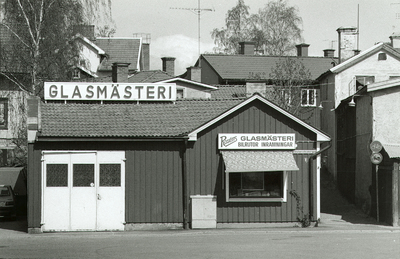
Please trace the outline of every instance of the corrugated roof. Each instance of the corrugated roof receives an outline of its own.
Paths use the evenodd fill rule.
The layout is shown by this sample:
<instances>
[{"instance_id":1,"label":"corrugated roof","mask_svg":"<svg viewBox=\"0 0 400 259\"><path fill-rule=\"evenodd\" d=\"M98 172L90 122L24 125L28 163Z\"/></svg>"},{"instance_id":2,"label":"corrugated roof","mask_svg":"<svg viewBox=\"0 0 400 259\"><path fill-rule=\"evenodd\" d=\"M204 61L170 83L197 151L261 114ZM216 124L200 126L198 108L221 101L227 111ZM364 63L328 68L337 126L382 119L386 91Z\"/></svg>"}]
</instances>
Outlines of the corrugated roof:
<instances>
[{"instance_id":1,"label":"corrugated roof","mask_svg":"<svg viewBox=\"0 0 400 259\"><path fill-rule=\"evenodd\" d=\"M140 52L141 44L141 39L137 38L97 38L95 42L96 45L106 52L107 57L102 61L98 69L100 71L112 71L112 63L116 62L125 63L130 63L129 70L133 70L138 69L138 61Z\"/></svg>"},{"instance_id":2,"label":"corrugated roof","mask_svg":"<svg viewBox=\"0 0 400 259\"><path fill-rule=\"evenodd\" d=\"M276 63L289 57L253 55L231 55L209 54L203 54L204 59L208 62L223 79L253 79L258 76L263 79L269 79L272 70L276 65ZM319 76L333 67L333 63L337 63L337 58L323 57L300 57L294 56L289 58L299 59L310 72L312 77L311 79L315 79Z\"/></svg>"},{"instance_id":3,"label":"corrugated roof","mask_svg":"<svg viewBox=\"0 0 400 259\"><path fill-rule=\"evenodd\" d=\"M41 116L42 128L39 136L44 137L176 137L181 136L197 128L241 102L243 100L182 100L175 103L142 103L138 105L134 103L102 104L86 104L43 103L41 109Z\"/></svg>"}]
</instances>

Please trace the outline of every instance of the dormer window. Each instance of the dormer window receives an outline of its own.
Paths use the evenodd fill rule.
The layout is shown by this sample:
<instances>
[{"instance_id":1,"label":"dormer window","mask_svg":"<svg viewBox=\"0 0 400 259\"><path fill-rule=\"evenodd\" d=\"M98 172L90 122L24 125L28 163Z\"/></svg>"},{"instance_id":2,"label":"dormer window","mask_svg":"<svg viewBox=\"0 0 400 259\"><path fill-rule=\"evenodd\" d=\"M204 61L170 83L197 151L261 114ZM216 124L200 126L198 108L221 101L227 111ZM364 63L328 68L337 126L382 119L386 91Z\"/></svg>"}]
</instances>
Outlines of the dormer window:
<instances>
[{"instance_id":1,"label":"dormer window","mask_svg":"<svg viewBox=\"0 0 400 259\"><path fill-rule=\"evenodd\" d=\"M316 90L314 89L302 89L301 92L301 106L316 106Z\"/></svg>"}]
</instances>

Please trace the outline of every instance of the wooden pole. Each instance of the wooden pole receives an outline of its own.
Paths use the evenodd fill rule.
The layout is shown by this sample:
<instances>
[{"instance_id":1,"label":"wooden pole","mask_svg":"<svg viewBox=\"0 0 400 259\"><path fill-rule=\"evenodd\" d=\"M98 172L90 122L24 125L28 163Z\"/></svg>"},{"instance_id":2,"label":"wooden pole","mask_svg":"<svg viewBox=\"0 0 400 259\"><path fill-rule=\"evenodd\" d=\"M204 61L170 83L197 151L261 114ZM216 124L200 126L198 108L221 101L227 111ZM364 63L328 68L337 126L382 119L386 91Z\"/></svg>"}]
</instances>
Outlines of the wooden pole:
<instances>
[{"instance_id":1,"label":"wooden pole","mask_svg":"<svg viewBox=\"0 0 400 259\"><path fill-rule=\"evenodd\" d=\"M396 161L394 164L392 171L392 218L393 216L392 222L392 226L398 226L399 214L399 191L398 187L399 181L399 163Z\"/></svg>"},{"instance_id":2,"label":"wooden pole","mask_svg":"<svg viewBox=\"0 0 400 259\"><path fill-rule=\"evenodd\" d=\"M379 196L378 177L378 173L379 167L377 164L375 167L376 175L375 173L376 179L376 204L377 218L377 222L379 222Z\"/></svg>"}]
</instances>

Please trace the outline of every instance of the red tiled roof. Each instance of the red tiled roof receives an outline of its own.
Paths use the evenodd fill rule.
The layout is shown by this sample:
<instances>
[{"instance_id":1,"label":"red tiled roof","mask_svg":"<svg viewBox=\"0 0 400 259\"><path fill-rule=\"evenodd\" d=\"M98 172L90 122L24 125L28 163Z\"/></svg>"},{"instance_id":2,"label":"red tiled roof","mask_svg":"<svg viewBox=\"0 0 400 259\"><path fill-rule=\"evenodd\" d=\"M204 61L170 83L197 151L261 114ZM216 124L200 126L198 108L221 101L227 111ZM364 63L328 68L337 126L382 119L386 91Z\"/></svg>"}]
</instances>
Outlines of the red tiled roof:
<instances>
[{"instance_id":1,"label":"red tiled roof","mask_svg":"<svg viewBox=\"0 0 400 259\"><path fill-rule=\"evenodd\" d=\"M97 38L94 43L103 50L105 51L107 56L101 63L98 70L101 71L112 71L112 63L117 62L126 63L130 63L129 70L139 69L137 68L141 44L140 39L132 38Z\"/></svg>"},{"instance_id":2,"label":"red tiled roof","mask_svg":"<svg viewBox=\"0 0 400 259\"><path fill-rule=\"evenodd\" d=\"M203 58L208 62L223 79L239 79L241 80L254 78L256 75L263 79L269 79L272 69L276 64L278 62L287 57L254 55L231 55L209 54L202 54ZM301 57L293 56L292 58L298 58L310 72L313 80L315 79L323 73L333 67L332 62L337 62L337 58L319 57Z\"/></svg>"},{"instance_id":3,"label":"red tiled roof","mask_svg":"<svg viewBox=\"0 0 400 259\"><path fill-rule=\"evenodd\" d=\"M102 104L85 104L43 103L41 109L41 132L39 136L44 137L142 137L179 137L201 126L212 119L233 107L242 101L238 99L233 99L229 100L180 100L175 103L142 103L138 105L134 103Z\"/></svg>"},{"instance_id":4,"label":"red tiled roof","mask_svg":"<svg viewBox=\"0 0 400 259\"><path fill-rule=\"evenodd\" d=\"M167 73L163 71L159 70L152 70L148 71L141 71L129 76L128 78L128 82L131 83L140 83L144 82L151 83L157 82L169 79L174 77L171 76Z\"/></svg>"}]
</instances>

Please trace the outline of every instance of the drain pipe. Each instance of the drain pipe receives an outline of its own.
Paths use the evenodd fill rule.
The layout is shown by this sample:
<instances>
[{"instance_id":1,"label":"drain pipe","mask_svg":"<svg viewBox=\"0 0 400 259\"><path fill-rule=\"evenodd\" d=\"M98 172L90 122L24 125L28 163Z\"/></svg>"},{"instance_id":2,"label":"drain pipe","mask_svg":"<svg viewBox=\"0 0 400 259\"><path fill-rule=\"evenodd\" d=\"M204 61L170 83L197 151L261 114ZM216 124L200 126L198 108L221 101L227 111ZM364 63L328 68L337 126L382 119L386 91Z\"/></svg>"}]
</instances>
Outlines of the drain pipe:
<instances>
[{"instance_id":1,"label":"drain pipe","mask_svg":"<svg viewBox=\"0 0 400 259\"><path fill-rule=\"evenodd\" d=\"M311 222L315 221L313 217L314 209L314 201L313 178L312 161L319 155L330 148L332 145L330 140L327 146L324 148L311 155L308 160L309 170L309 216L310 222Z\"/></svg>"}]
</instances>

